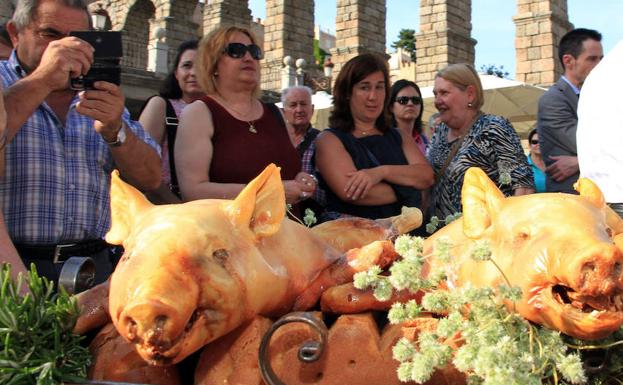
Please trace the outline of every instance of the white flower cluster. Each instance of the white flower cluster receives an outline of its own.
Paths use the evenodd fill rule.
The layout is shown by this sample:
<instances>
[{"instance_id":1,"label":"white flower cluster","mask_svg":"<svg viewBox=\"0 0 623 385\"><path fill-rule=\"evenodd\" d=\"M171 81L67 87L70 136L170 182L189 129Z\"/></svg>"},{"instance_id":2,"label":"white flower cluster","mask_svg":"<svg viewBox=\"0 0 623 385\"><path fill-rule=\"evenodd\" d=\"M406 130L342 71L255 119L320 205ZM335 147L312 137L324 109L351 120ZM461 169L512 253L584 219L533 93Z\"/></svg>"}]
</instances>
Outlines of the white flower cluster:
<instances>
[{"instance_id":1,"label":"white flower cluster","mask_svg":"<svg viewBox=\"0 0 623 385\"><path fill-rule=\"evenodd\" d=\"M361 289L372 288L381 300L390 298L393 290L425 291L420 305L414 300L393 305L388 315L390 322L395 324L415 319L424 311L447 315L438 321L436 330L428 332L422 331L415 342L403 338L394 346L393 355L400 363L397 373L400 380L422 383L429 379L435 370L451 363L467 375L470 384L502 385L513 384L584 384L587 380L579 354L567 346L559 333L533 325L503 303L518 301L522 297L521 289L506 284L495 288L478 288L466 286L452 290L439 289L444 269L437 267L427 277L423 277L422 268L427 258L434 258L447 266L452 265L452 244L446 239L438 239L432 255L423 255L423 239L401 236L396 241L396 249L403 258L391 267L387 276L378 266L369 271L355 274L355 286ZM483 242L473 248L471 256L482 263L492 263L496 266L490 245Z\"/></svg>"}]
</instances>

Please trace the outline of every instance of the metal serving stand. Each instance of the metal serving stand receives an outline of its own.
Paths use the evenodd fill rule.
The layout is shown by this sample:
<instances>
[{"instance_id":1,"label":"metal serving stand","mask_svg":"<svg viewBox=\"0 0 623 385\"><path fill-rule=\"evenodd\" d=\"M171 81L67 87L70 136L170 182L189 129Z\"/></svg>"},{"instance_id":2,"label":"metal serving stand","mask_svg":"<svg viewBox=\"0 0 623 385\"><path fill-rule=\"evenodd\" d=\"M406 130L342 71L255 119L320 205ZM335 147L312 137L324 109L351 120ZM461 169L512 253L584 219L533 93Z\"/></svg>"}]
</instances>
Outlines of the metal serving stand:
<instances>
[{"instance_id":1,"label":"metal serving stand","mask_svg":"<svg viewBox=\"0 0 623 385\"><path fill-rule=\"evenodd\" d=\"M268 385L286 385L277 376L272 369L268 352L268 348L271 339L276 330L287 323L300 322L305 323L311 326L318 333L319 341L307 341L299 348L298 355L298 359L304 363L310 363L318 360L321 356L326 346L328 331L323 321L313 316L313 313L307 312L294 312L285 315L275 322L264 335L260 345L258 358L259 362L260 372L264 381Z\"/></svg>"}]
</instances>

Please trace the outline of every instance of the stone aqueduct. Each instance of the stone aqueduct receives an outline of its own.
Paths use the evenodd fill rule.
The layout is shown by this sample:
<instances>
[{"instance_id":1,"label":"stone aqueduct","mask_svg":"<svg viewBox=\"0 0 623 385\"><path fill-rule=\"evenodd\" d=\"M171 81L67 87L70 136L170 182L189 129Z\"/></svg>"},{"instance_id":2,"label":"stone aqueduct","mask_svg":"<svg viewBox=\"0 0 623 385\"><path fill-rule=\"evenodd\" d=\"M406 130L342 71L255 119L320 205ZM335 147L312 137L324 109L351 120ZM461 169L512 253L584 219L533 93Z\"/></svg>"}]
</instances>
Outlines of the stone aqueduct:
<instances>
[{"instance_id":1,"label":"stone aqueduct","mask_svg":"<svg viewBox=\"0 0 623 385\"><path fill-rule=\"evenodd\" d=\"M247 0L206 0L204 5L196 0L91 0L90 10L104 10L108 18L108 28L123 31L126 72L131 73L126 77L139 88L156 79L146 71L149 49L159 41L169 47L169 60L173 56L175 47L181 42L194 36L199 36L222 25L251 26L252 19ZM516 64L515 79L532 84L545 85L553 84L561 70L556 54L558 39L572 27L568 19L567 0L517 0L517 12L513 18L516 28L515 46L516 52ZM419 0L420 29L417 35L417 82L423 86L431 84L436 70L449 63L474 61L476 41L471 37L471 0ZM279 91L283 56L289 55L295 58L304 58L309 63L313 61L314 0L266 0L266 18L264 22L264 43L265 57L262 61L263 90ZM342 64L352 57L364 52L385 52L386 0L336 0L336 47L331 51L335 77ZM0 5L0 23L9 20L16 0L1 0ZM161 29L167 31L162 38ZM414 16L419 10L413 9Z\"/></svg>"}]
</instances>

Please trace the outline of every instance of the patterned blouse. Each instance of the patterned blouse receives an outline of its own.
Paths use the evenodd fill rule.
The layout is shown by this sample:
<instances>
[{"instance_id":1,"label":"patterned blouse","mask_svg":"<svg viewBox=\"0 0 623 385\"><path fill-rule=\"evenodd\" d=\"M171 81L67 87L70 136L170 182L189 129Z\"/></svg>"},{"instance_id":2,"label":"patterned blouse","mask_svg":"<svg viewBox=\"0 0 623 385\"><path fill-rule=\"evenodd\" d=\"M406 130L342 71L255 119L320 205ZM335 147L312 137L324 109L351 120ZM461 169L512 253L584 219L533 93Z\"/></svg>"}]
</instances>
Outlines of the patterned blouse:
<instances>
[{"instance_id":1,"label":"patterned blouse","mask_svg":"<svg viewBox=\"0 0 623 385\"><path fill-rule=\"evenodd\" d=\"M432 138L429 146L428 159L436 175L436 182L432 190L431 214L443 219L448 215L462 211L461 196L464 174L469 167L480 167L506 196L512 195L513 190L522 187L534 189L533 175L531 168L528 164L517 134L509 121L501 117L493 115L481 115L473 125L461 144L459 149L443 173L439 175L442 170L451 151L452 146L458 139L448 142L447 136L449 129L444 123L440 124ZM510 175L510 184L502 184L500 178L501 173Z\"/></svg>"}]
</instances>

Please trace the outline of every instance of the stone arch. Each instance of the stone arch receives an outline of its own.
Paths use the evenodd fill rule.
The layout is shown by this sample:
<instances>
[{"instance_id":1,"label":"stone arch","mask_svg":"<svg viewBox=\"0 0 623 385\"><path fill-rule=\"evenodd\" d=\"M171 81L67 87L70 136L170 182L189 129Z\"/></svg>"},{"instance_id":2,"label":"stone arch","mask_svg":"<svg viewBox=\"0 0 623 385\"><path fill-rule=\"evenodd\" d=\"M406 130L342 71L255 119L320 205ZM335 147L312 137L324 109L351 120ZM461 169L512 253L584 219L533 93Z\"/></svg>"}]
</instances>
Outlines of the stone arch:
<instances>
[{"instance_id":1,"label":"stone arch","mask_svg":"<svg viewBox=\"0 0 623 385\"><path fill-rule=\"evenodd\" d=\"M133 0L128 3L128 11L123 22L123 26L119 29L123 31L123 49L124 55L121 61L122 65L143 69L147 67L148 48L148 44L150 37L151 22L155 16L156 6L149 0Z\"/></svg>"}]
</instances>

